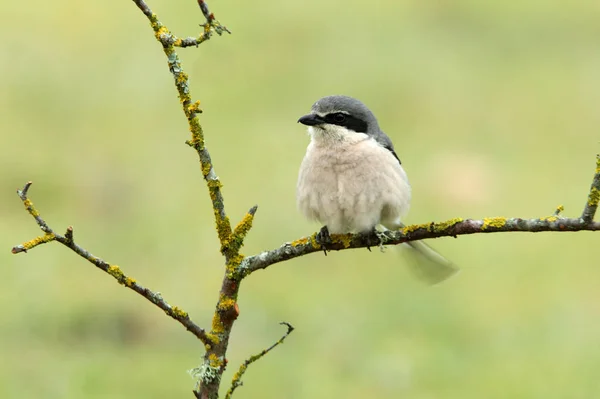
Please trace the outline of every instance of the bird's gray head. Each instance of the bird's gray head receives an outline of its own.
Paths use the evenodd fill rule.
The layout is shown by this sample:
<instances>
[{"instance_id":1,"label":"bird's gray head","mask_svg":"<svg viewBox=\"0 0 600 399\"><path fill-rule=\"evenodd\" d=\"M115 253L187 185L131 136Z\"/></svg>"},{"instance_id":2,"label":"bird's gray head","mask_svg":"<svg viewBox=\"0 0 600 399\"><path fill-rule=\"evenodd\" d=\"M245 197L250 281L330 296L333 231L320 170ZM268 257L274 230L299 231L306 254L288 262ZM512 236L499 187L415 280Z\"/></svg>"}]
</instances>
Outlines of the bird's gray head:
<instances>
[{"instance_id":1,"label":"bird's gray head","mask_svg":"<svg viewBox=\"0 0 600 399\"><path fill-rule=\"evenodd\" d=\"M339 95L335 95L322 98L313 104L310 114L301 117L298 121L303 124L309 126L309 131L313 137L319 133L340 138L345 137L354 133L363 133L368 135L375 136L380 132L377 120L371 111L360 101L351 97Z\"/></svg>"}]
</instances>

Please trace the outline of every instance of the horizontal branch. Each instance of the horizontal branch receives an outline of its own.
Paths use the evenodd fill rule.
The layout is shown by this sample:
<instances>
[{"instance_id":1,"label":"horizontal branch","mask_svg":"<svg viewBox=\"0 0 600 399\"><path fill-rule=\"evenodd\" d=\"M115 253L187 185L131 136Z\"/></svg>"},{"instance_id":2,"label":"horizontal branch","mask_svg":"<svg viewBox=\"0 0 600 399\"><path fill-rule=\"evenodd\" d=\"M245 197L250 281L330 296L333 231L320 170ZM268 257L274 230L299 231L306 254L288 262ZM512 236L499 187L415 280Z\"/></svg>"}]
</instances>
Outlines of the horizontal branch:
<instances>
[{"instance_id":1,"label":"horizontal branch","mask_svg":"<svg viewBox=\"0 0 600 399\"><path fill-rule=\"evenodd\" d=\"M481 220L462 219L458 218L439 223L433 223L408 226L398 231L386 231L377 235L381 240L381 245L395 245L410 241L444 237L456 237L462 235L482 233L513 232L560 232L593 231L600 230L600 222L586 222L581 219L550 217L539 219L504 218L503 217L489 218ZM287 243L276 249L248 257L240 264L239 271L241 275L247 275L258 270L264 269L274 264L305 255L323 250L321 246L317 241L316 234ZM331 235L332 243L328 245L328 250L341 250L355 248L365 248L373 245L373 236L361 234L345 234L343 235Z\"/></svg>"},{"instance_id":2,"label":"horizontal branch","mask_svg":"<svg viewBox=\"0 0 600 399\"><path fill-rule=\"evenodd\" d=\"M557 208L553 216L536 219L508 218L499 217L476 220L456 218L440 223L433 222L425 224L407 226L397 231L388 230L380 233L331 235L332 242L327 244L327 250L341 250L355 248L367 248L378 242L382 245L395 245L407 242L426 239L483 233L510 232L560 232L593 231L600 230L600 222L593 221L600 199L600 153L596 158L596 167L586 203L581 218L564 218L559 216L564 209L562 205ZM286 243L278 248L245 258L240 264L236 271L242 278L258 270L264 269L274 264L323 250L317 239L317 232L309 237L304 237L294 241Z\"/></svg>"},{"instance_id":3,"label":"horizontal branch","mask_svg":"<svg viewBox=\"0 0 600 399\"><path fill-rule=\"evenodd\" d=\"M164 300L159 292L155 292L139 284L135 279L124 274L117 265L113 265L95 256L85 249L76 244L73 237L73 228L69 227L64 236L56 233L51 229L41 216L28 197L28 190L33 182L28 182L22 190L17 190L17 193L25 205L26 209L35 220L39 227L45 234L42 236L13 247L12 253L26 252L31 249L40 244L51 241L57 241L69 248L73 251L116 279L118 283L134 291L147 299L161 309L168 315L180 323L206 345L211 345L212 341L205 331L191 320L187 312L176 306L171 306L168 302Z\"/></svg>"}]
</instances>

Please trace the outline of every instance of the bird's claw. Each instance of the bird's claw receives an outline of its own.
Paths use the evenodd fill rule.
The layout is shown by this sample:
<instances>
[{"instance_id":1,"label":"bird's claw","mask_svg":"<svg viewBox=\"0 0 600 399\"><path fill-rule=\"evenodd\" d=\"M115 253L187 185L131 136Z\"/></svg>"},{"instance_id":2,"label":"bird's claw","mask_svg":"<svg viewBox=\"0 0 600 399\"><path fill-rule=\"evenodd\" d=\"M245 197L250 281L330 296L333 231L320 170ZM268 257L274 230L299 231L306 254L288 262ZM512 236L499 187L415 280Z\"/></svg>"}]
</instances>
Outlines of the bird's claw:
<instances>
[{"instance_id":1,"label":"bird's claw","mask_svg":"<svg viewBox=\"0 0 600 399\"><path fill-rule=\"evenodd\" d=\"M366 248L371 252L371 247L378 246L383 253L384 249L383 242L384 242L385 234L375 229L364 233L362 233L363 237L366 244Z\"/></svg>"},{"instance_id":2,"label":"bird's claw","mask_svg":"<svg viewBox=\"0 0 600 399\"><path fill-rule=\"evenodd\" d=\"M327 226L323 226L320 230L316 235L316 239L317 243L321 246L323 250L325 255L327 256L327 252L329 248L333 242L332 240L328 229Z\"/></svg>"}]
</instances>

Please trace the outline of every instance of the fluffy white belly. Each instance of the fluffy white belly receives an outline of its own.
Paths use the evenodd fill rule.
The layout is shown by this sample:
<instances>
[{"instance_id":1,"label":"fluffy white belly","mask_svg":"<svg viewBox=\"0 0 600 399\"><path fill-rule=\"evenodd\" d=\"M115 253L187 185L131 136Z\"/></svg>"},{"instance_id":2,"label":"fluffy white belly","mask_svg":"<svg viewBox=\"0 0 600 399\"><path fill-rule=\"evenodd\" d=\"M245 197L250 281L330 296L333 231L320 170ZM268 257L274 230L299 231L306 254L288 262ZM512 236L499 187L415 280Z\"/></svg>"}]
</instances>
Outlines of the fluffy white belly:
<instances>
[{"instance_id":1,"label":"fluffy white belly","mask_svg":"<svg viewBox=\"0 0 600 399\"><path fill-rule=\"evenodd\" d=\"M411 193L406 175L401 165L391 152L381 146L374 140L365 135L363 139L353 142L341 141L334 144L311 141L301 165L297 187L297 201L299 209L307 218L316 220L328 227L330 233L341 233L369 231L380 223L390 228L397 227L401 217L408 211Z\"/></svg>"}]
</instances>

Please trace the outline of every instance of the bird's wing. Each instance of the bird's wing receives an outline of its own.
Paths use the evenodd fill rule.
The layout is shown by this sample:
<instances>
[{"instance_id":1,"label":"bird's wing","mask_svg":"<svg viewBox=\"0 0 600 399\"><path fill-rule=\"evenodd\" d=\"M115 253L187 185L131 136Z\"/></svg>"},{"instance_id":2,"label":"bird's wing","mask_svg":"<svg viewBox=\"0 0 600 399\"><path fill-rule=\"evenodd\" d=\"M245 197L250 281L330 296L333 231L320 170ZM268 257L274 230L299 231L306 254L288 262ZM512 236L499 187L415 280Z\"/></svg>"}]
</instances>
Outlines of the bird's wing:
<instances>
[{"instance_id":1,"label":"bird's wing","mask_svg":"<svg viewBox=\"0 0 600 399\"><path fill-rule=\"evenodd\" d=\"M393 144L391 140L383 131L379 130L376 134L371 134L374 139L383 147L392 153L393 156L397 159L400 164L402 164L402 163L399 158L395 152Z\"/></svg>"}]
</instances>

